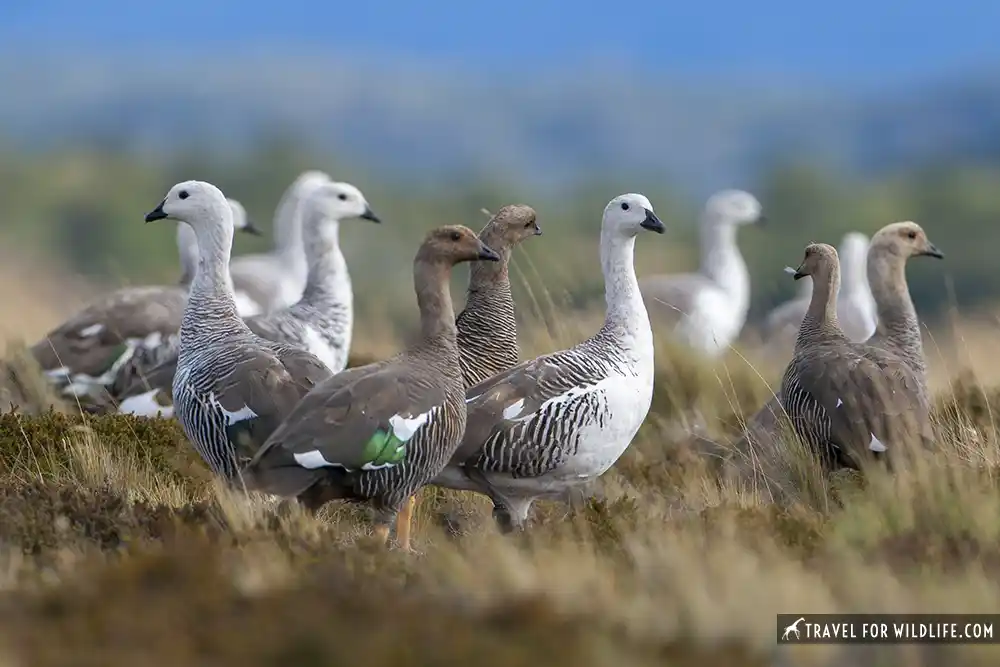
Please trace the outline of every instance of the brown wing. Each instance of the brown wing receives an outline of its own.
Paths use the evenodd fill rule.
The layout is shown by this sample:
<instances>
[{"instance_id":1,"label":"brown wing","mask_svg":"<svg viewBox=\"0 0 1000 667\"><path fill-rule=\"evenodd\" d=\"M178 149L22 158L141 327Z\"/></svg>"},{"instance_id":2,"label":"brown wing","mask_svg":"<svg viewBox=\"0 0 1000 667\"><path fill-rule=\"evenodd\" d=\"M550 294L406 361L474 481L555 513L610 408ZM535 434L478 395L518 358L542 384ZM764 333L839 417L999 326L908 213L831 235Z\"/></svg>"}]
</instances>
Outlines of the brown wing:
<instances>
[{"instance_id":1,"label":"brown wing","mask_svg":"<svg viewBox=\"0 0 1000 667\"><path fill-rule=\"evenodd\" d=\"M237 413L248 408L256 416L230 424L226 429L229 440L236 448L239 460L247 459L258 451L267 439L310 391L330 376L330 370L310 353L286 346L275 345L269 349L256 349L248 352L230 375L219 379L211 390L217 403L229 413Z\"/></svg>"},{"instance_id":2,"label":"brown wing","mask_svg":"<svg viewBox=\"0 0 1000 667\"><path fill-rule=\"evenodd\" d=\"M96 377L105 373L124 352L126 341L133 339L144 339L151 334L158 333L165 335L176 332L180 326L186 301L186 292L179 288L167 287L146 287L121 290L91 305L49 333L32 347L32 353L42 369L49 370L66 367L73 373Z\"/></svg>"},{"instance_id":3,"label":"brown wing","mask_svg":"<svg viewBox=\"0 0 1000 667\"><path fill-rule=\"evenodd\" d=\"M524 362L470 388L466 394L467 423L462 443L452 457L450 466L465 463L479 455L484 444L490 436L514 419L520 419L533 414L547 401L567 391L578 384L579 380L571 370L571 366L560 364L561 358L572 352L559 352Z\"/></svg>"},{"instance_id":4,"label":"brown wing","mask_svg":"<svg viewBox=\"0 0 1000 667\"><path fill-rule=\"evenodd\" d=\"M394 466L406 460L409 455L405 445L421 427L443 416L440 411L446 401L446 390L441 384L406 367L386 366L367 373L356 373L346 380L336 375L318 387L300 402L281 426L271 436L247 467L247 475L255 488L281 494L288 468L306 471L320 467L335 467L354 472Z\"/></svg>"}]
</instances>

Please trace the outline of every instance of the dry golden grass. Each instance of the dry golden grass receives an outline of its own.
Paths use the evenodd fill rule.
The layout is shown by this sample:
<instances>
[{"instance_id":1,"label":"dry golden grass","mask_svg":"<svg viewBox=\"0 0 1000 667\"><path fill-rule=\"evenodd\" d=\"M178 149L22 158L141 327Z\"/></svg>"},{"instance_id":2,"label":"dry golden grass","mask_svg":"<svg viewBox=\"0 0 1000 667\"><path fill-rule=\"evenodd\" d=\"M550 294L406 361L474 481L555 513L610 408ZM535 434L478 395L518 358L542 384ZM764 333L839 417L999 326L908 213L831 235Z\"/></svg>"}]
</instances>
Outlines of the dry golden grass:
<instances>
[{"instance_id":1,"label":"dry golden grass","mask_svg":"<svg viewBox=\"0 0 1000 667\"><path fill-rule=\"evenodd\" d=\"M1000 647L775 646L775 614L820 612L1000 612L1000 495L993 376L988 320L981 320L934 339L933 360L941 430L940 451L891 477L875 471L863 481L849 474L824 479L811 459L791 445L781 451L798 494L778 505L760 490L720 478L714 466L688 446L688 429L697 424L724 442L766 397L779 372L735 351L717 365L700 362L665 345L659 346L656 394L650 416L628 453L599 481L597 498L575 507L539 502L528 534L504 538L494 530L487 500L477 496L425 488L416 519L417 555L381 550L370 543L364 508L333 505L318 518L226 491L212 481L173 423L75 414L3 415L0 421L0 662L16 665L391 665L722 665L994 665L1000 657ZM566 346L593 329L595 317L567 314L524 326L525 355ZM356 360L384 356L399 344L358 334ZM20 376L30 377L31 366L14 353ZM558 313L540 297L539 312ZM31 336L34 324L11 336Z\"/></svg>"}]
</instances>

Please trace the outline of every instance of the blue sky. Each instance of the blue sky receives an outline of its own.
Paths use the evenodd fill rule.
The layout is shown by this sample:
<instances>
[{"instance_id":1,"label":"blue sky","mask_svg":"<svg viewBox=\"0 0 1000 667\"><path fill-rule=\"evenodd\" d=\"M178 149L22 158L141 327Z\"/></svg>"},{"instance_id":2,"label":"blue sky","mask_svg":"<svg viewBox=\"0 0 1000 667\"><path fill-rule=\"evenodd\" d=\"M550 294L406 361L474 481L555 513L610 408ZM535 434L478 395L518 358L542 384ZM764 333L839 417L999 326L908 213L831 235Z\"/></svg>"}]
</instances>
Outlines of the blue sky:
<instances>
[{"instance_id":1,"label":"blue sky","mask_svg":"<svg viewBox=\"0 0 1000 667\"><path fill-rule=\"evenodd\" d=\"M369 0L353 3L291 1L259 3L228 0L175 0L169 3L113 0L85 3L78 0L3 0L0 4L0 49L11 55L35 52L60 54L120 53L132 58L155 57L181 49L198 53L305 51L386 61L425 61L518 72L526 68L558 69L593 60L682 76L757 75L877 82L890 78L907 79L1000 65L1000 43L995 34L1000 22L1000 3L989 0L841 0L830 4L797 0L727 0L599 2L587 0L504 0L500 2Z\"/></svg>"}]
</instances>

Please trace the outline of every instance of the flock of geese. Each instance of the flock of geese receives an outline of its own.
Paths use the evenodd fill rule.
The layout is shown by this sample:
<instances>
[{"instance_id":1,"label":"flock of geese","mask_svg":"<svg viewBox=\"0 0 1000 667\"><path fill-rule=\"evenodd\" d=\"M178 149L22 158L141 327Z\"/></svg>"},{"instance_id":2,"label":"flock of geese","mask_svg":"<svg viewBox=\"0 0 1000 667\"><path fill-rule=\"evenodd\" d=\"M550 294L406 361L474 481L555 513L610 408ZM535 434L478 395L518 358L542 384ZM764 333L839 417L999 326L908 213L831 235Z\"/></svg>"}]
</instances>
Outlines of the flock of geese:
<instances>
[{"instance_id":1,"label":"flock of geese","mask_svg":"<svg viewBox=\"0 0 1000 667\"><path fill-rule=\"evenodd\" d=\"M353 324L353 292L338 237L341 222L354 219L381 222L359 188L310 170L290 185L276 210L274 252L230 258L235 231L257 233L240 204L206 181L176 183L144 220L176 220L182 275L179 286L124 287L87 307L36 343L31 351L56 390L89 410L175 418L212 471L235 487L295 499L313 513L332 499L365 502L374 509L375 534L385 542L395 522L397 543L408 550L415 493L426 484L481 493L492 499L494 518L503 532L524 528L534 499L561 498L607 471L626 450L648 414L654 386L654 343L650 314L680 340L711 356L728 347L743 327L749 303L749 277L735 242L738 227L763 221L758 201L746 191L726 190L710 197L701 220L701 264L698 273L637 279L632 258L639 233L666 231L647 197L633 193L614 197L603 210L599 255L605 284L606 318L599 331L573 347L521 362L508 271L512 249L542 232L530 205L504 205L478 234L462 225L431 229L415 253L413 277L420 318L420 338L394 356L362 367L346 368ZM903 221L885 226L870 240L852 233L842 242L843 272L836 248L811 243L798 269L785 269L809 284L796 300L774 311L767 325L774 332L793 326L798 335L779 391L759 419L777 406L788 415L797 434L829 465L859 467L864 456L882 458L913 434L930 441L925 368L917 320L906 284L905 263L912 255L942 256L917 224ZM452 267L472 263L465 308L456 318L449 288Z\"/></svg>"}]
</instances>

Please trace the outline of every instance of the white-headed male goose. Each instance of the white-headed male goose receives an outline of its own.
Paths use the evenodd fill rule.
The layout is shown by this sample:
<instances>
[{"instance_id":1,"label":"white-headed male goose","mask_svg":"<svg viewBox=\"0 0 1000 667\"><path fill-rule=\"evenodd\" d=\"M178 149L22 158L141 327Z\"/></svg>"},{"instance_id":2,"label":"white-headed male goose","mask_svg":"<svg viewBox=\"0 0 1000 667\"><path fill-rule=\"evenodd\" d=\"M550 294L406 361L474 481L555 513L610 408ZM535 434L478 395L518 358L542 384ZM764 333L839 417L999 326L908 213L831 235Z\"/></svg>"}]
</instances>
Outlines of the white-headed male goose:
<instances>
[{"instance_id":1,"label":"white-headed male goose","mask_svg":"<svg viewBox=\"0 0 1000 667\"><path fill-rule=\"evenodd\" d=\"M917 374L922 401L929 407L930 398L927 385L925 356L923 352L919 321L910 295L906 278L906 266L909 258L925 256L941 259L944 255L928 238L924 230L911 220L889 224L880 229L871 239L867 253L867 278L876 307L876 330L864 343L895 353ZM732 450L738 456L751 458L751 439L754 447L772 445L777 435L782 409L777 395L773 397L748 420L745 434L735 442Z\"/></svg>"},{"instance_id":2,"label":"white-headed male goose","mask_svg":"<svg viewBox=\"0 0 1000 667\"><path fill-rule=\"evenodd\" d=\"M503 531L524 526L532 502L538 497L565 497L569 490L601 475L623 454L646 417L652 398L654 366L653 340L648 316L639 290L633 264L635 238L643 229L661 233L665 230L647 198L640 194L625 194L612 199L603 212L600 255L605 282L607 312L604 325L595 335L572 348L524 362L469 389L467 401L468 421L462 444L434 484L455 489L480 491L494 500L494 515Z\"/></svg>"},{"instance_id":3,"label":"white-headed male goose","mask_svg":"<svg viewBox=\"0 0 1000 667\"><path fill-rule=\"evenodd\" d=\"M332 373L317 357L301 349L262 339L252 332L238 314L227 272L234 232L231 212L220 189L208 183L188 180L173 186L159 205L144 218L149 222L171 218L188 224L198 237L199 265L191 285L180 329L180 348L173 388L174 413L193 445L214 472L229 481L236 482L241 460L253 454L304 394Z\"/></svg>"},{"instance_id":4,"label":"white-headed male goose","mask_svg":"<svg viewBox=\"0 0 1000 667\"><path fill-rule=\"evenodd\" d=\"M456 263L479 260L497 261L500 257L465 226L447 226L429 232L414 261L414 281L421 318L421 335L418 343L390 359L335 375L308 394L266 442L243 473L248 487L276 495L298 497L309 509L316 509L329 500L342 499L372 503L376 511L376 533L384 542L393 519L398 517L397 537L403 549L409 549L409 514L400 512L409 497L441 472L461 440L466 420L464 384L461 373L454 312L449 287L450 270Z\"/></svg>"},{"instance_id":5,"label":"white-headed male goose","mask_svg":"<svg viewBox=\"0 0 1000 667\"><path fill-rule=\"evenodd\" d=\"M353 326L353 292L345 260L340 248L339 231L341 220L357 218L380 222L360 190L351 184L328 181L312 189L303 204L303 235L309 272L306 287L300 300L290 308L246 318L247 325L255 334L270 341L284 343L306 350L316 356L335 374L347 366ZM178 355L178 339L174 337L136 357L124 367L112 391L121 413L168 417L172 415L171 396Z\"/></svg>"},{"instance_id":6,"label":"white-headed male goose","mask_svg":"<svg viewBox=\"0 0 1000 667\"><path fill-rule=\"evenodd\" d=\"M849 340L837 323L836 304L839 276L839 263L836 250L827 244L809 244L803 262L794 273L796 280L807 275L813 278L813 290L810 306L801 324L793 358L784 372L779 395L781 403L797 434L831 467L843 466L858 469L864 457L873 454L877 457L913 438L930 438L928 411L920 399L920 379L899 356L880 348Z\"/></svg>"},{"instance_id":7,"label":"white-headed male goose","mask_svg":"<svg viewBox=\"0 0 1000 667\"><path fill-rule=\"evenodd\" d=\"M746 320L750 296L750 276L737 244L737 232L740 226L764 223L760 202L751 194L741 190L724 190L710 196L700 219L699 267L697 273L649 276L639 283L655 327L665 327L673 338L709 356L720 356L738 336Z\"/></svg>"},{"instance_id":8,"label":"white-headed male goose","mask_svg":"<svg viewBox=\"0 0 1000 667\"><path fill-rule=\"evenodd\" d=\"M303 205L312 189L330 179L326 172L310 170L302 173L284 193L276 209L273 225L275 248L270 253L244 255L233 259L230 270L237 292L245 292L249 298L259 304L259 312L248 314L268 313L293 305L300 299L308 278L308 266L303 245L302 222L304 211Z\"/></svg>"},{"instance_id":9,"label":"white-headed male goose","mask_svg":"<svg viewBox=\"0 0 1000 667\"><path fill-rule=\"evenodd\" d=\"M197 244L192 231L187 225L177 224L177 242L182 273L178 285L125 287L114 291L94 302L48 333L30 348L34 358L57 391L63 395L103 403L105 390L113 383L119 372L136 354L159 345L179 330L188 291L198 263ZM242 205L236 200L228 199L235 229L255 235L260 233L249 220Z\"/></svg>"}]
</instances>

